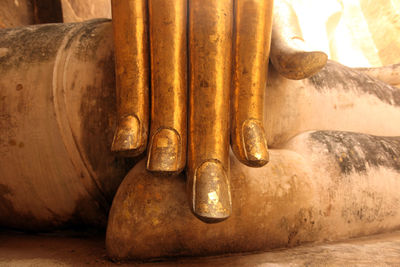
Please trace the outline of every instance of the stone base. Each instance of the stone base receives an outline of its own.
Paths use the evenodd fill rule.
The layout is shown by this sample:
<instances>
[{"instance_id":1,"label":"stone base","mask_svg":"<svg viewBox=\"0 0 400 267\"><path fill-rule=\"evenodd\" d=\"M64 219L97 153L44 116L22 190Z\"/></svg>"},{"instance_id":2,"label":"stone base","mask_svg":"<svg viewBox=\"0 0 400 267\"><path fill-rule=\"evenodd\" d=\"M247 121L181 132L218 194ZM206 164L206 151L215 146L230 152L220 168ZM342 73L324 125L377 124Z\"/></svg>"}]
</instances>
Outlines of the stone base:
<instances>
[{"instance_id":1,"label":"stone base","mask_svg":"<svg viewBox=\"0 0 400 267\"><path fill-rule=\"evenodd\" d=\"M225 221L217 224L205 224L191 214L185 190L185 178L183 174L173 177L155 176L145 170L145 162L138 163L125 178L114 199L109 217L106 243L109 256L115 259L152 259L185 256L205 256L260 251L271 249L297 246L304 243L334 241L392 231L400 228L400 137L382 137L348 132L328 131L315 131L295 136L283 149L270 149L270 162L262 168L254 168L246 167L231 156L231 184L233 207L232 216Z\"/></svg>"},{"instance_id":2,"label":"stone base","mask_svg":"<svg viewBox=\"0 0 400 267\"><path fill-rule=\"evenodd\" d=\"M299 247L295 248L254 254L219 257L174 259L168 262L146 263L137 262L121 263L113 263L107 259L104 244L104 237L98 237L77 235L70 237L50 235L26 235L11 233L0 233L0 266L39 266L44 267L53 266L141 266L148 267L152 266L161 267L184 266L217 266L221 267L248 266L362 266L400 266L400 231L388 234L373 236L365 238L355 239L342 242Z\"/></svg>"}]
</instances>

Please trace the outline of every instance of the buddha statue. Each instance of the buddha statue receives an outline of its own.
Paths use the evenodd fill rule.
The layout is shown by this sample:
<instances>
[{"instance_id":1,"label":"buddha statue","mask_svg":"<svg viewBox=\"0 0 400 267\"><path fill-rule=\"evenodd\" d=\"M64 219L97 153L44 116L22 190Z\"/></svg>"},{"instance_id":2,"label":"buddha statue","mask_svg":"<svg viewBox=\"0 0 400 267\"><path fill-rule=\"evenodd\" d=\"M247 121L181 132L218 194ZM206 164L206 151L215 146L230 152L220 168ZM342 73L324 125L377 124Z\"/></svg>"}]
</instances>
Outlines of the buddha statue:
<instances>
[{"instance_id":1,"label":"buddha statue","mask_svg":"<svg viewBox=\"0 0 400 267\"><path fill-rule=\"evenodd\" d=\"M0 30L0 102L0 227L44 232L78 225L107 230L106 244L109 257L116 259L155 259L180 256L201 256L228 253L258 251L313 242L331 241L389 231L399 228L399 189L400 129L399 88L389 85L399 72L399 65L355 70L328 60L324 53L307 49L292 9L285 1L275 1L272 15L270 1L190 1L188 6L182 1L153 1L114 1L114 22L98 20L75 24L52 24Z\"/></svg>"}]
</instances>

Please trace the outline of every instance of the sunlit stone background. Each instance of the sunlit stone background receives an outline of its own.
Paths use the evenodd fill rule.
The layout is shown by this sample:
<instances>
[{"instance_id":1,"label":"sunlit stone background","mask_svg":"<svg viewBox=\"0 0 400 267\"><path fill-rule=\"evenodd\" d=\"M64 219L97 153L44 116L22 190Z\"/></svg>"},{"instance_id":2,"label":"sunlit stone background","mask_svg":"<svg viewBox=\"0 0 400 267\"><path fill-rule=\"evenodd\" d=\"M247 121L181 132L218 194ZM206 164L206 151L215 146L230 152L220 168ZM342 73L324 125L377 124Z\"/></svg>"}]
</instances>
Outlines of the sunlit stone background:
<instances>
[{"instance_id":1,"label":"sunlit stone background","mask_svg":"<svg viewBox=\"0 0 400 267\"><path fill-rule=\"evenodd\" d=\"M329 58L351 67L375 67L392 64L400 63L400 0L286 0L291 3L297 14L304 38L312 49L321 50L328 54ZM107 17L111 16L109 0L82 1L76 0L62 0L64 22L79 21L98 16Z\"/></svg>"},{"instance_id":2,"label":"sunlit stone background","mask_svg":"<svg viewBox=\"0 0 400 267\"><path fill-rule=\"evenodd\" d=\"M82 21L93 18L100 17L111 18L111 0L61 0L62 5L64 22L75 22Z\"/></svg>"},{"instance_id":3,"label":"sunlit stone background","mask_svg":"<svg viewBox=\"0 0 400 267\"><path fill-rule=\"evenodd\" d=\"M288 0L293 6L298 16L303 33L304 39L315 49L320 49L328 54L329 58L351 67L366 67L387 65L400 62L400 0Z\"/></svg>"}]
</instances>

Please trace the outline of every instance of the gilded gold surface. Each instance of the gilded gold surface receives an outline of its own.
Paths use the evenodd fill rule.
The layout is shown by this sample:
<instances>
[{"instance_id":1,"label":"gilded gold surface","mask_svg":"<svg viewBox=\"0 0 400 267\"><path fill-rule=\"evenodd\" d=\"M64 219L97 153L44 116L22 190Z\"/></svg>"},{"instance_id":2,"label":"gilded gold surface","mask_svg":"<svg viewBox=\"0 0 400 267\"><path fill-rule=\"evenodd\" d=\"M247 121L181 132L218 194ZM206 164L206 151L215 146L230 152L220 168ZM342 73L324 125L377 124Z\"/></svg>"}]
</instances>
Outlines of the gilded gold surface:
<instances>
[{"instance_id":1,"label":"gilded gold surface","mask_svg":"<svg viewBox=\"0 0 400 267\"><path fill-rule=\"evenodd\" d=\"M140 128L140 123L138 119L134 116L128 115L119 120L119 124L114 136L113 145L114 147L118 147L121 151L131 151L135 149L139 146L141 140L141 136L137 134L140 133L136 130Z\"/></svg>"},{"instance_id":2,"label":"gilded gold surface","mask_svg":"<svg viewBox=\"0 0 400 267\"><path fill-rule=\"evenodd\" d=\"M327 55L320 51L312 51L308 49L303 39L297 16L291 5L284 0L276 0L274 7L271 52L270 58L275 69L282 75L290 79L304 79L311 76L324 67L327 61Z\"/></svg>"},{"instance_id":3,"label":"gilded gold surface","mask_svg":"<svg viewBox=\"0 0 400 267\"><path fill-rule=\"evenodd\" d=\"M245 154L247 161L250 162L251 166L257 167L265 165L269 160L269 154L267 148L267 142L265 136L264 130L261 122L251 119L246 121L242 125L242 138Z\"/></svg>"},{"instance_id":4,"label":"gilded gold surface","mask_svg":"<svg viewBox=\"0 0 400 267\"><path fill-rule=\"evenodd\" d=\"M167 129L162 129L151 137L149 147L147 166L148 170L163 174L168 173L173 173L182 168L179 166L183 149L181 145L181 141L180 137L175 130Z\"/></svg>"},{"instance_id":5,"label":"gilded gold surface","mask_svg":"<svg viewBox=\"0 0 400 267\"><path fill-rule=\"evenodd\" d=\"M194 176L193 189L193 202L192 202L194 213L199 218L208 222L218 222L228 217L231 212L231 197L229 181L228 177L220 162L214 161L206 161L197 169Z\"/></svg>"},{"instance_id":6,"label":"gilded gold surface","mask_svg":"<svg viewBox=\"0 0 400 267\"><path fill-rule=\"evenodd\" d=\"M115 53L116 75L117 105L118 123L112 146L113 151L120 152L127 156L135 156L141 153L145 150L147 143L147 139L149 119L149 59L148 36L147 1L143 0L112 0L112 10ZM128 117L135 117L137 121L129 119L126 121Z\"/></svg>"},{"instance_id":7,"label":"gilded gold surface","mask_svg":"<svg viewBox=\"0 0 400 267\"><path fill-rule=\"evenodd\" d=\"M189 0L189 47L190 63L189 67L190 75L189 109L188 162L187 181L188 195L192 210L200 219L206 222L214 222L226 219L231 213L231 204L229 184L229 105L231 78L231 61L233 17L233 0ZM212 167L199 169L206 162L212 162ZM218 201L208 201L210 196Z\"/></svg>"},{"instance_id":8,"label":"gilded gold surface","mask_svg":"<svg viewBox=\"0 0 400 267\"><path fill-rule=\"evenodd\" d=\"M273 0L236 0L235 5L236 32L235 37L234 72L232 102L232 122L231 127L232 149L239 160L247 165L255 167L260 167L264 165L268 162L269 158L263 125L263 115L264 99L271 37Z\"/></svg>"},{"instance_id":9,"label":"gilded gold surface","mask_svg":"<svg viewBox=\"0 0 400 267\"><path fill-rule=\"evenodd\" d=\"M149 0L150 35L151 59L151 128L150 132L151 140L149 150L147 169L151 171L166 173L176 173L182 171L186 164L187 128L187 33L187 0ZM161 148L157 145L162 143L158 138L163 138L165 129L169 129L167 147Z\"/></svg>"},{"instance_id":10,"label":"gilded gold surface","mask_svg":"<svg viewBox=\"0 0 400 267\"><path fill-rule=\"evenodd\" d=\"M326 63L326 55L318 52L307 52L304 47L295 14L284 0L278 0L275 13L276 18L273 25L273 0L176 0L122 1L112 0L116 65L118 113L119 119L113 143L112 150L122 152L132 156L142 153L146 147L149 118L149 98L151 94L151 118L147 170L163 174L175 174L181 172L187 163L187 188L191 209L196 216L206 222L219 222L229 217L232 209L229 181L229 140L232 140L232 149L239 160L249 166L260 167L270 161L263 124L263 113L270 47L272 61L279 72L289 78L296 79L312 74ZM274 46L270 46L272 35Z\"/></svg>"}]
</instances>

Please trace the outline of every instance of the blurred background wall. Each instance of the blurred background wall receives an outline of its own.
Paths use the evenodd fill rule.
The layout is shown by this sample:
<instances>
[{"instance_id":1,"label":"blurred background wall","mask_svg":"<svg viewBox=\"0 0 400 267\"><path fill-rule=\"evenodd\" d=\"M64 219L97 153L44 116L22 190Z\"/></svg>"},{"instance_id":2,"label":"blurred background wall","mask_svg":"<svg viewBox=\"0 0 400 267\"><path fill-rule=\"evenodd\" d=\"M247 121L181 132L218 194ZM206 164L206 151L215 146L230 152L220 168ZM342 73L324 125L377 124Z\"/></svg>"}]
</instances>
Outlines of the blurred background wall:
<instances>
[{"instance_id":1,"label":"blurred background wall","mask_svg":"<svg viewBox=\"0 0 400 267\"><path fill-rule=\"evenodd\" d=\"M28 25L44 23L71 22L76 22L83 21L95 18L111 18L111 0L0 0L0 28L10 28Z\"/></svg>"},{"instance_id":2,"label":"blurred background wall","mask_svg":"<svg viewBox=\"0 0 400 267\"><path fill-rule=\"evenodd\" d=\"M322 50L328 54L329 58L351 67L362 67L379 66L397 63L400 63L400 0L288 0L293 6L296 11L303 32L304 38L313 48Z\"/></svg>"},{"instance_id":3,"label":"blurred background wall","mask_svg":"<svg viewBox=\"0 0 400 267\"><path fill-rule=\"evenodd\" d=\"M111 18L111 0L61 0L62 5L62 9L64 22L72 22L83 21L94 18Z\"/></svg>"},{"instance_id":4,"label":"blurred background wall","mask_svg":"<svg viewBox=\"0 0 400 267\"><path fill-rule=\"evenodd\" d=\"M35 22L33 11L33 5L32 0L0 0L0 28L8 28L21 26L26 25L34 24Z\"/></svg>"},{"instance_id":5,"label":"blurred background wall","mask_svg":"<svg viewBox=\"0 0 400 267\"><path fill-rule=\"evenodd\" d=\"M351 67L369 67L400 63L400 0L286 0L292 4L298 15L300 25L305 39L313 49L322 50L328 54L329 58ZM39 23L62 22L76 22L100 17L111 18L111 7L110 0L0 0L0 28L15 27Z\"/></svg>"}]
</instances>

